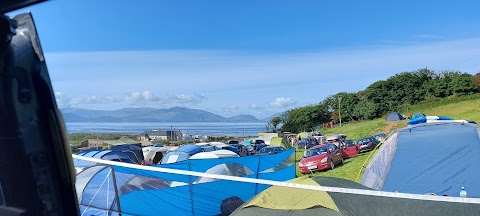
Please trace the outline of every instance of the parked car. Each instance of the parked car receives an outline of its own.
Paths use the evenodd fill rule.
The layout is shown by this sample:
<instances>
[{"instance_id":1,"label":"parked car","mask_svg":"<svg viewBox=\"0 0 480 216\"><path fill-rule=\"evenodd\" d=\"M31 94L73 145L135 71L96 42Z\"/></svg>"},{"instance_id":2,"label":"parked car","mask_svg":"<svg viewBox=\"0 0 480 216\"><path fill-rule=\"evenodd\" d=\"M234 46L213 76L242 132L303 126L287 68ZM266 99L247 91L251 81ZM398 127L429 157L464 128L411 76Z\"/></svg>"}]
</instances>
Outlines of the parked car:
<instances>
[{"instance_id":1,"label":"parked car","mask_svg":"<svg viewBox=\"0 0 480 216\"><path fill-rule=\"evenodd\" d=\"M236 148L239 155L241 156L245 156L246 152L246 146L239 144L230 144L231 147Z\"/></svg>"},{"instance_id":2,"label":"parked car","mask_svg":"<svg viewBox=\"0 0 480 216\"><path fill-rule=\"evenodd\" d=\"M265 144L265 141L260 139L257 139L251 142L253 145L261 144Z\"/></svg>"},{"instance_id":3,"label":"parked car","mask_svg":"<svg viewBox=\"0 0 480 216\"><path fill-rule=\"evenodd\" d=\"M259 151L255 154L260 155L277 154L281 152L285 151L287 150L283 147L279 146L274 146L272 147L265 147L259 150Z\"/></svg>"},{"instance_id":4,"label":"parked car","mask_svg":"<svg viewBox=\"0 0 480 216\"><path fill-rule=\"evenodd\" d=\"M386 134L382 133L378 133L371 136L373 137L379 142L381 142L385 140L386 136Z\"/></svg>"},{"instance_id":5,"label":"parked car","mask_svg":"<svg viewBox=\"0 0 480 216\"><path fill-rule=\"evenodd\" d=\"M152 145L155 147L164 147L164 145L162 144L157 143L157 144Z\"/></svg>"},{"instance_id":6,"label":"parked car","mask_svg":"<svg viewBox=\"0 0 480 216\"><path fill-rule=\"evenodd\" d=\"M255 154L263 148L268 147L268 145L264 144L255 144L257 145L253 145L247 146L247 155L253 155Z\"/></svg>"},{"instance_id":7,"label":"parked car","mask_svg":"<svg viewBox=\"0 0 480 216\"><path fill-rule=\"evenodd\" d=\"M304 152L304 156L301 160L299 164L300 173L304 174L312 172L330 169L334 169L336 165L343 164L344 160L340 149L335 145L330 143L328 144L324 144L312 147Z\"/></svg>"},{"instance_id":8,"label":"parked car","mask_svg":"<svg viewBox=\"0 0 480 216\"><path fill-rule=\"evenodd\" d=\"M357 143L360 147L358 151L359 153L364 152L370 151L374 149L377 146L378 142L374 137L370 136L371 137L365 137L358 140Z\"/></svg>"},{"instance_id":9,"label":"parked car","mask_svg":"<svg viewBox=\"0 0 480 216\"><path fill-rule=\"evenodd\" d=\"M348 140L346 140L341 146L342 155L344 159L352 158L358 156L359 148L360 150L360 145L356 143L356 141L352 139Z\"/></svg>"},{"instance_id":10,"label":"parked car","mask_svg":"<svg viewBox=\"0 0 480 216\"><path fill-rule=\"evenodd\" d=\"M239 141L235 140L229 140L225 143L230 145L235 144L239 144Z\"/></svg>"},{"instance_id":11,"label":"parked car","mask_svg":"<svg viewBox=\"0 0 480 216\"><path fill-rule=\"evenodd\" d=\"M308 149L314 146L320 145L319 144L319 143L317 139L313 138L302 138L298 143L298 148L303 148Z\"/></svg>"}]
</instances>

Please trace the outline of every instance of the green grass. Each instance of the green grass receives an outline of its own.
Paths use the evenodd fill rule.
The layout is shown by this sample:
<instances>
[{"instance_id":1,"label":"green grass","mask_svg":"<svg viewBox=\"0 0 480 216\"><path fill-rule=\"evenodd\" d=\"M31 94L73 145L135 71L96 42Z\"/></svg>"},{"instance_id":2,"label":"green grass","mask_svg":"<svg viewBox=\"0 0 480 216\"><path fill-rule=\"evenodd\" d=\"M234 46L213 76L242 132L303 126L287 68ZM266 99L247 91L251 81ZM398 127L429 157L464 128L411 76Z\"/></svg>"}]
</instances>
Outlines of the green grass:
<instances>
[{"instance_id":1,"label":"green grass","mask_svg":"<svg viewBox=\"0 0 480 216\"><path fill-rule=\"evenodd\" d=\"M480 94L461 97L455 97L409 106L401 113L406 115L415 113L416 112L422 112L428 115L441 115L451 117L455 119L464 119L473 120L480 124ZM326 135L335 134L347 134L349 138L356 139L367 136L372 135L376 133L383 132L387 134L396 129L402 128L407 126L407 121L387 122L383 118L368 121L348 123L336 128L323 130L321 132ZM373 157L377 150L361 154L356 158L345 160L345 164L342 166L338 166L333 170L313 173L314 176L331 176L356 181L358 173L362 170L362 165L367 161L364 166L367 166L369 160ZM297 160L303 155L303 149L300 149L297 153ZM297 163L297 175L302 176L298 169L298 160Z\"/></svg>"},{"instance_id":2,"label":"green grass","mask_svg":"<svg viewBox=\"0 0 480 216\"><path fill-rule=\"evenodd\" d=\"M422 112L428 115L441 115L451 117L455 119L464 119L473 120L480 124L480 94L475 95L473 95L462 97L454 97L421 104L408 106L409 107L400 112L405 115L412 114L416 112ZM394 122L386 122L383 117L379 119L348 123L336 128L324 130L320 131L324 134L347 134L349 138L357 139L363 137L375 134L376 133L383 132L387 134L396 129L402 128L407 126L407 120ZM387 128L388 125L392 128Z\"/></svg>"},{"instance_id":3,"label":"green grass","mask_svg":"<svg viewBox=\"0 0 480 216\"><path fill-rule=\"evenodd\" d=\"M111 134L98 134L98 140L103 140L101 141L112 143L110 144L123 143L127 143L138 142L136 136L131 135ZM97 139L97 134L69 134L68 137L69 141L72 146L76 146L80 145L81 142L87 139Z\"/></svg>"},{"instance_id":4,"label":"green grass","mask_svg":"<svg viewBox=\"0 0 480 216\"><path fill-rule=\"evenodd\" d=\"M362 169L364 162L371 158L376 153L376 149L374 151L362 153L356 157L351 159L347 159L344 161L344 165L340 165L336 166L334 170L330 170L324 171L316 172L308 175L315 176L326 176L342 178L354 181L357 181L357 177L359 173ZM304 150L300 149L297 154L298 161L302 157ZM297 176L304 176L300 172L298 166L298 162L296 164L296 172ZM365 163L365 166L369 164ZM360 177L361 179L361 174Z\"/></svg>"}]
</instances>

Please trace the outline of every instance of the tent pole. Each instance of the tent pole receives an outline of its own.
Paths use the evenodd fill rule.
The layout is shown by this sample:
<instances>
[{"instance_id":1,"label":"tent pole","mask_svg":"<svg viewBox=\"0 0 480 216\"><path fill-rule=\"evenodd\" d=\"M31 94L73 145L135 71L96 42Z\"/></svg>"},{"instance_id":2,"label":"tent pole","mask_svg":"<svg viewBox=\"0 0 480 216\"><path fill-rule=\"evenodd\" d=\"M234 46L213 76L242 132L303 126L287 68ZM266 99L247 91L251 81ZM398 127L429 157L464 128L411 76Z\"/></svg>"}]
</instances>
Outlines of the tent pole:
<instances>
[{"instance_id":1,"label":"tent pole","mask_svg":"<svg viewBox=\"0 0 480 216\"><path fill-rule=\"evenodd\" d=\"M256 174L256 179L260 178L259 177L259 175L260 169L259 171L260 167L260 157L262 156L258 155L257 154L258 160ZM258 183L256 183L255 194L256 196L258 193Z\"/></svg>"},{"instance_id":2,"label":"tent pole","mask_svg":"<svg viewBox=\"0 0 480 216\"><path fill-rule=\"evenodd\" d=\"M193 192L193 186L192 177L193 176L189 175L189 191L190 195L191 207L192 215L195 215L194 210L194 204L193 197L194 199ZM190 160L187 160L188 170L191 171L192 171L191 168L189 161Z\"/></svg>"},{"instance_id":3,"label":"tent pole","mask_svg":"<svg viewBox=\"0 0 480 216\"><path fill-rule=\"evenodd\" d=\"M121 210L119 197L118 193L117 182L114 168L115 167L111 166L112 172L113 184L114 184L116 200L117 204L117 209L119 213L119 216L121 216Z\"/></svg>"}]
</instances>

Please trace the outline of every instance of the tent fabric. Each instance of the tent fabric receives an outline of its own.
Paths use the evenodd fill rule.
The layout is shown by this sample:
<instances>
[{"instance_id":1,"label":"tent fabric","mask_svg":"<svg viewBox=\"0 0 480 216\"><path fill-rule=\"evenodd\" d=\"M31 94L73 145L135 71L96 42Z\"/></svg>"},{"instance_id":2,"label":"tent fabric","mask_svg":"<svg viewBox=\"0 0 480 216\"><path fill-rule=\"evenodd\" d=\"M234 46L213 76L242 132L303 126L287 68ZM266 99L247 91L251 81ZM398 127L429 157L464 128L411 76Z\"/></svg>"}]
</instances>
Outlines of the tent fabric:
<instances>
[{"instance_id":1,"label":"tent fabric","mask_svg":"<svg viewBox=\"0 0 480 216\"><path fill-rule=\"evenodd\" d=\"M387 116L386 120L389 121L395 121L402 120L404 119L402 115L400 113L396 112L392 112Z\"/></svg>"},{"instance_id":2,"label":"tent fabric","mask_svg":"<svg viewBox=\"0 0 480 216\"><path fill-rule=\"evenodd\" d=\"M163 156L161 164L167 164L176 163L178 162L187 160L190 156L191 155L185 152L179 151L172 151L174 152L170 152Z\"/></svg>"},{"instance_id":3,"label":"tent fabric","mask_svg":"<svg viewBox=\"0 0 480 216\"><path fill-rule=\"evenodd\" d=\"M225 158L238 157L240 156L236 153L228 150L217 150L215 151L198 153L190 157L189 160L196 159L204 159L221 158Z\"/></svg>"},{"instance_id":4,"label":"tent fabric","mask_svg":"<svg viewBox=\"0 0 480 216\"><path fill-rule=\"evenodd\" d=\"M196 145L192 144L189 144L181 146L174 150L174 152L184 152L190 155L190 156L200 152L202 152L202 148Z\"/></svg>"},{"instance_id":5,"label":"tent fabric","mask_svg":"<svg viewBox=\"0 0 480 216\"><path fill-rule=\"evenodd\" d=\"M131 155L121 151L105 150L91 150L89 151L79 152L78 155L88 157L96 158L105 160L118 161L126 162L131 163L135 163L136 160ZM81 163L85 161L74 161L74 165L77 167L85 166L86 165ZM86 163L87 165L90 163Z\"/></svg>"},{"instance_id":6,"label":"tent fabric","mask_svg":"<svg viewBox=\"0 0 480 216\"><path fill-rule=\"evenodd\" d=\"M423 117L427 116L425 114L421 112L419 112L415 113L412 117L412 119L414 119Z\"/></svg>"},{"instance_id":7,"label":"tent fabric","mask_svg":"<svg viewBox=\"0 0 480 216\"><path fill-rule=\"evenodd\" d=\"M284 210L294 210L307 209L320 206L326 208L336 211L339 211L337 207L327 192L323 191L310 190L306 189L301 189L285 187L274 186L267 189L261 193L261 196L257 196L248 202L243 208L247 208L251 206L256 206L269 209ZM301 184L318 186L318 183L308 178L308 176L304 176L303 178L298 178L287 182ZM290 197L287 199L283 198L285 197Z\"/></svg>"},{"instance_id":8,"label":"tent fabric","mask_svg":"<svg viewBox=\"0 0 480 216\"><path fill-rule=\"evenodd\" d=\"M286 148L289 149L292 147L290 143L283 138L279 137L273 137L270 141L270 146L281 146Z\"/></svg>"},{"instance_id":9,"label":"tent fabric","mask_svg":"<svg viewBox=\"0 0 480 216\"><path fill-rule=\"evenodd\" d=\"M142 148L138 146L131 144L119 144L121 145L116 145L111 147L110 149L116 151L121 151L131 155L134 160L137 164L140 164L144 159Z\"/></svg>"},{"instance_id":10,"label":"tent fabric","mask_svg":"<svg viewBox=\"0 0 480 216\"><path fill-rule=\"evenodd\" d=\"M351 216L386 216L409 215L435 216L442 215L479 215L480 207L478 204L468 203L459 203L439 201L421 200L411 199L396 197L386 197L343 193L331 192L327 192L339 211L335 211L328 208L317 206L311 208L294 210L296 209L272 209L255 206L247 206L251 202L247 202L231 214L233 216L256 216L260 215L265 216L308 216L327 215L332 216L336 215ZM347 180L324 176L322 177L317 176L309 178L322 186L349 188L365 189L365 187L355 182ZM269 190L266 190L251 200L261 197L265 197L263 194ZM292 198L289 196L283 196L284 202L287 202ZM305 200L301 199L296 201L300 203ZM310 197L305 196L304 199L309 199ZM272 188L281 186L272 186ZM271 195L276 197L276 194ZM298 189L299 191L305 189Z\"/></svg>"},{"instance_id":11,"label":"tent fabric","mask_svg":"<svg viewBox=\"0 0 480 216\"><path fill-rule=\"evenodd\" d=\"M425 116L418 118L414 118L407 122L407 124L412 125L423 123L428 123L432 121L445 120L452 120L454 119L444 116Z\"/></svg>"},{"instance_id":12,"label":"tent fabric","mask_svg":"<svg viewBox=\"0 0 480 216\"><path fill-rule=\"evenodd\" d=\"M420 194L427 194L431 193L439 195L458 196L462 186L466 188L469 197L480 197L480 156L480 137L479 130L480 126L472 124L464 124L451 122L443 123L429 123L412 126L396 131L380 148L365 170L361 183L366 186L374 189L391 192L398 192Z\"/></svg>"},{"instance_id":13,"label":"tent fabric","mask_svg":"<svg viewBox=\"0 0 480 216\"><path fill-rule=\"evenodd\" d=\"M115 178L116 189L107 193L107 189L102 189L95 200L99 199L98 208L88 208L88 215L105 215L107 195L118 193L118 198L112 203L108 197L112 210L116 201L119 206L123 215L221 215L221 205L233 197L237 197L244 202L266 189L258 184L205 178L200 177L151 171L120 166L109 166L103 169L97 168L98 172L91 168L82 171L77 176L83 173L84 177L78 179L79 188L91 189L99 186L104 179L108 179L108 185L112 186ZM291 159L295 157L295 149L291 149L280 154L274 155L259 155L244 157L211 159L205 160L187 160L175 163L156 165L156 167L180 169L206 173L221 174L251 178L258 178L283 181L293 179L295 175L295 161ZM79 193L84 203L88 203L92 198L93 190L84 190L88 193ZM88 173L89 169L93 171Z\"/></svg>"}]
</instances>

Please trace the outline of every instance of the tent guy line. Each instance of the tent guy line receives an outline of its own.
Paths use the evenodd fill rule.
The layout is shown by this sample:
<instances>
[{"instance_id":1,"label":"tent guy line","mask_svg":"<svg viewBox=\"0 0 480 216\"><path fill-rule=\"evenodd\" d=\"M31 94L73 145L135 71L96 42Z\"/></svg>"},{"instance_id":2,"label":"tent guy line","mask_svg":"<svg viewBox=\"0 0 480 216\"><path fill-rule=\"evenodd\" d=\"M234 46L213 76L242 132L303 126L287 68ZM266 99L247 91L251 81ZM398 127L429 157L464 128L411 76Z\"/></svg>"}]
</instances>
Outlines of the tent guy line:
<instances>
[{"instance_id":1,"label":"tent guy line","mask_svg":"<svg viewBox=\"0 0 480 216\"><path fill-rule=\"evenodd\" d=\"M104 160L76 155L71 155L75 159L89 161L91 162L109 165L150 171L192 176L203 177L226 180L267 185L288 187L321 191L341 193L376 196L420 200L425 200L445 202L465 203L480 204L480 198L469 198L453 197L439 196L425 195L411 194L392 192L373 191L369 190L353 189L330 187L308 185L291 183L260 179L255 179L243 177L232 176L213 174L209 174L200 172L180 170L157 167L147 166Z\"/></svg>"}]
</instances>

